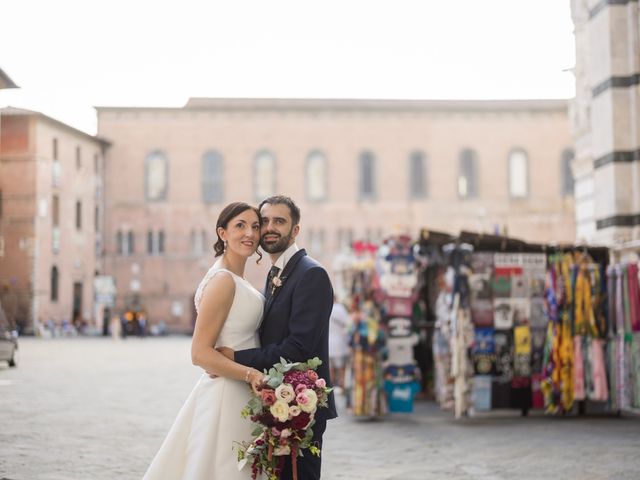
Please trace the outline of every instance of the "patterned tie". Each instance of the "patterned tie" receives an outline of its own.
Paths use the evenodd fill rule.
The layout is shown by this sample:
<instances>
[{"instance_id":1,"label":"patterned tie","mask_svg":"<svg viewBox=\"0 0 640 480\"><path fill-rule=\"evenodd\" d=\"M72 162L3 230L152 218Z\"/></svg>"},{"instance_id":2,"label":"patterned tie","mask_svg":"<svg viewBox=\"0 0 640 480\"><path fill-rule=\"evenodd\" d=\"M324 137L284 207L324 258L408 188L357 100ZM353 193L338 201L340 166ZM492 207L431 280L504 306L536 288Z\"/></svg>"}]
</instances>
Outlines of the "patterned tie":
<instances>
[{"instance_id":1,"label":"patterned tie","mask_svg":"<svg viewBox=\"0 0 640 480\"><path fill-rule=\"evenodd\" d=\"M273 278L277 276L280 270L280 268L276 266L272 266L268 274L266 287L268 296L271 296L274 289L273 282L272 284Z\"/></svg>"}]
</instances>

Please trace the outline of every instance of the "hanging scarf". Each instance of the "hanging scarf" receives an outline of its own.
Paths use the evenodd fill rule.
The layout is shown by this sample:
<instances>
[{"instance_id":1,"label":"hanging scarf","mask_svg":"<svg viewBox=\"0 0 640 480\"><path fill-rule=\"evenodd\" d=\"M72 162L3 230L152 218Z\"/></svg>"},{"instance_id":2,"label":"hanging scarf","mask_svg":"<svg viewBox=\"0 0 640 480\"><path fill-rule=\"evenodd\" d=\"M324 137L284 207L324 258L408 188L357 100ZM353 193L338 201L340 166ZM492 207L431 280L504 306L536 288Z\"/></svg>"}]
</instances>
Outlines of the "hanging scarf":
<instances>
[{"instance_id":1,"label":"hanging scarf","mask_svg":"<svg viewBox=\"0 0 640 480\"><path fill-rule=\"evenodd\" d=\"M585 377L583 351L583 337L579 336L574 336L574 363L573 376L574 386L573 391L574 399L580 401L585 399Z\"/></svg>"},{"instance_id":2,"label":"hanging scarf","mask_svg":"<svg viewBox=\"0 0 640 480\"><path fill-rule=\"evenodd\" d=\"M640 408L640 333L634 333L632 337L632 344L631 348L632 352L632 368L633 390L633 401L632 403L635 408Z\"/></svg>"},{"instance_id":3,"label":"hanging scarf","mask_svg":"<svg viewBox=\"0 0 640 480\"><path fill-rule=\"evenodd\" d=\"M631 324L631 303L630 299L629 276L629 266L622 267L623 273L623 298L624 320L624 333L629 333L632 331Z\"/></svg>"},{"instance_id":4,"label":"hanging scarf","mask_svg":"<svg viewBox=\"0 0 640 480\"><path fill-rule=\"evenodd\" d=\"M564 411L568 411L572 409L574 400L573 375L573 361L574 357L573 346L572 327L569 314L566 310L562 312L562 317L561 335L559 348L560 352L560 373L561 401L562 407Z\"/></svg>"},{"instance_id":5,"label":"hanging scarf","mask_svg":"<svg viewBox=\"0 0 640 480\"><path fill-rule=\"evenodd\" d=\"M638 264L630 264L628 267L629 292L630 298L629 297L630 307L630 322L631 330L635 332L640 330L640 294L638 282Z\"/></svg>"},{"instance_id":6,"label":"hanging scarf","mask_svg":"<svg viewBox=\"0 0 640 480\"><path fill-rule=\"evenodd\" d=\"M624 307L625 303L624 298L624 272L622 266L616 266L617 283L616 284L616 326L615 349L615 366L616 388L616 409L621 410L628 407L627 382L627 371L625 357L625 311Z\"/></svg>"},{"instance_id":7,"label":"hanging scarf","mask_svg":"<svg viewBox=\"0 0 640 480\"><path fill-rule=\"evenodd\" d=\"M592 302L592 285L587 265L583 264L576 268L575 281L575 335L598 337L598 330L596 326L596 321L594 311L594 306Z\"/></svg>"},{"instance_id":8,"label":"hanging scarf","mask_svg":"<svg viewBox=\"0 0 640 480\"><path fill-rule=\"evenodd\" d=\"M608 302L608 314L607 337L612 338L615 333L616 311L616 280L615 267L610 265L607 269L606 275L607 277L607 288L608 292L607 296Z\"/></svg>"}]
</instances>

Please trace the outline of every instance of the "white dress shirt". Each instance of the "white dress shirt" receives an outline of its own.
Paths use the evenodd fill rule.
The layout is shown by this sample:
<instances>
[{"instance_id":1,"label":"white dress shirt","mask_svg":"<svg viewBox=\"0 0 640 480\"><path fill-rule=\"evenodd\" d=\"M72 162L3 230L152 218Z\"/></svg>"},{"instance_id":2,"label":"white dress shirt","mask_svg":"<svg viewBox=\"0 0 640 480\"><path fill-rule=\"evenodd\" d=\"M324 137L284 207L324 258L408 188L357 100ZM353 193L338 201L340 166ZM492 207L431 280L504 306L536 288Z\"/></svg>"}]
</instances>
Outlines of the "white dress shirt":
<instances>
[{"instance_id":1,"label":"white dress shirt","mask_svg":"<svg viewBox=\"0 0 640 480\"><path fill-rule=\"evenodd\" d=\"M288 262L300 249L295 242L285 250L272 265L279 268L277 277L279 278L282 274L282 273Z\"/></svg>"}]
</instances>

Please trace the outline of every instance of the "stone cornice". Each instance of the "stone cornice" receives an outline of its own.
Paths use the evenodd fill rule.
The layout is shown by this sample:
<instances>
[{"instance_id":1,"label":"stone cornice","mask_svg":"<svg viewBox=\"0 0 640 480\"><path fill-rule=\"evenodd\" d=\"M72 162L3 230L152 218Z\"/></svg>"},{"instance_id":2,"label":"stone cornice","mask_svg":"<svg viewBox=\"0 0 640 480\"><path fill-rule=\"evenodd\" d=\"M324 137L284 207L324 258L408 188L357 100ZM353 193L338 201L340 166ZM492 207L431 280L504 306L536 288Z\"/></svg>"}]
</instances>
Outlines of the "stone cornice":
<instances>
[{"instance_id":1,"label":"stone cornice","mask_svg":"<svg viewBox=\"0 0 640 480\"><path fill-rule=\"evenodd\" d=\"M616 215L597 220L596 223L596 228L600 230L613 227L632 227L640 225L640 214L623 214L619 215Z\"/></svg>"},{"instance_id":2,"label":"stone cornice","mask_svg":"<svg viewBox=\"0 0 640 480\"><path fill-rule=\"evenodd\" d=\"M598 169L611 163L628 163L640 160L640 149L633 151L614 151L604 155L594 160L594 169Z\"/></svg>"},{"instance_id":3,"label":"stone cornice","mask_svg":"<svg viewBox=\"0 0 640 480\"><path fill-rule=\"evenodd\" d=\"M630 3L637 3L639 0L602 0L594 7L589 11L589 19L592 19L608 6L622 6L626 5Z\"/></svg>"},{"instance_id":4,"label":"stone cornice","mask_svg":"<svg viewBox=\"0 0 640 480\"><path fill-rule=\"evenodd\" d=\"M173 108L159 107L119 107L97 106L98 113L107 112L171 112L218 111L243 112L287 111L310 112L331 111L354 112L433 112L453 113L462 112L492 113L521 112L562 113L567 112L569 100L561 99L519 100L381 100L327 99L245 99L191 98L184 107Z\"/></svg>"},{"instance_id":5,"label":"stone cornice","mask_svg":"<svg viewBox=\"0 0 640 480\"><path fill-rule=\"evenodd\" d=\"M632 86L638 85L640 82L640 73L636 73L626 76L612 76L607 79L596 86L592 91L592 97L594 98L606 91L612 88L626 88Z\"/></svg>"}]
</instances>

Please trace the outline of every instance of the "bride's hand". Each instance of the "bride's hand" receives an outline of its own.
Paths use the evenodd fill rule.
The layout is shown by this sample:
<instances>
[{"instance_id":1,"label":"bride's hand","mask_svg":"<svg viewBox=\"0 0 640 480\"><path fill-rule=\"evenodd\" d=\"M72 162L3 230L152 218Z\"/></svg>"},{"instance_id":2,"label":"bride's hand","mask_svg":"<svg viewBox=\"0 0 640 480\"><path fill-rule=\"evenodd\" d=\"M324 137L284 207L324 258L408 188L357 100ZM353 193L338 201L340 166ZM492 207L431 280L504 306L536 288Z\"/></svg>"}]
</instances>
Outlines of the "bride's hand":
<instances>
[{"instance_id":1,"label":"bride's hand","mask_svg":"<svg viewBox=\"0 0 640 480\"><path fill-rule=\"evenodd\" d=\"M263 373L255 369L252 369L248 377L248 382L251 386L254 393L259 394L259 390L263 387L264 375Z\"/></svg>"}]
</instances>

